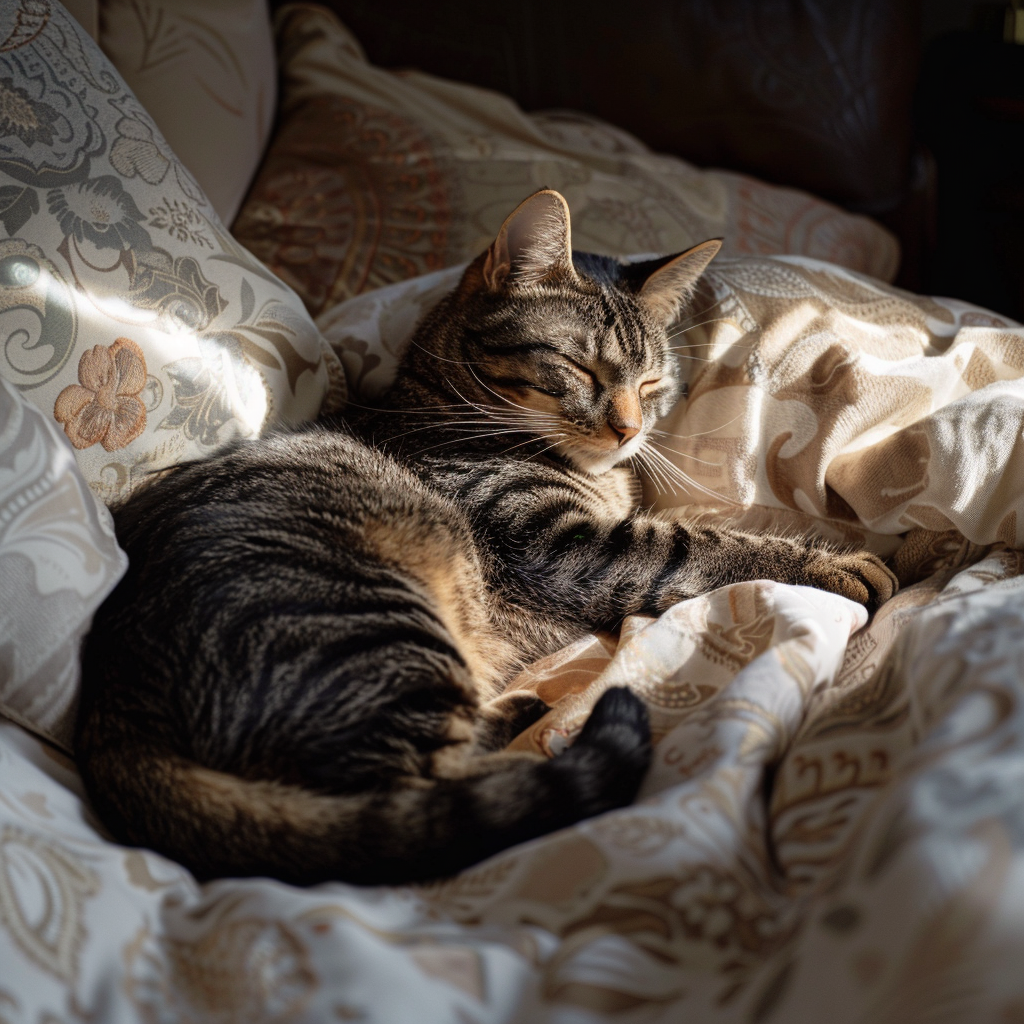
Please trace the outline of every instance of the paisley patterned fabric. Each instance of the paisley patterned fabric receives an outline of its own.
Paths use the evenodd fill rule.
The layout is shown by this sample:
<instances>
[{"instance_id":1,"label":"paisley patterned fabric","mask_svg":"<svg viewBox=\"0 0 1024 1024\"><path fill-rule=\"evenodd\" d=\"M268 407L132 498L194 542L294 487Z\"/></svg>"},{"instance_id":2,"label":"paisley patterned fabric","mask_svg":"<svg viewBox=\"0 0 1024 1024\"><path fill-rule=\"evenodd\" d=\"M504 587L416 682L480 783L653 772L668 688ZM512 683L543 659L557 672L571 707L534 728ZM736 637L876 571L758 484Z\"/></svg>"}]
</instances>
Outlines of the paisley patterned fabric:
<instances>
[{"instance_id":1,"label":"paisley patterned fabric","mask_svg":"<svg viewBox=\"0 0 1024 1024\"><path fill-rule=\"evenodd\" d=\"M724 236L726 254L804 253L891 280L897 270L898 250L893 236L870 220L848 214L812 196L729 172L701 171L679 159L655 154L626 132L585 116L563 112L528 115L500 94L414 72L393 73L368 65L355 39L326 9L295 3L279 10L276 22L282 89L279 123L264 163L232 229L236 237L297 291L314 315L355 294L467 260L487 248L508 212L539 187L557 188L573 209L573 243L577 249L610 254L679 251L709 237Z\"/></svg>"},{"instance_id":2,"label":"paisley patterned fabric","mask_svg":"<svg viewBox=\"0 0 1024 1024\"><path fill-rule=\"evenodd\" d=\"M108 511L91 493L58 426L28 402L9 384L0 378L0 711L69 750L79 676L78 646L96 608L120 578L128 563L117 545Z\"/></svg>"},{"instance_id":3,"label":"paisley patterned fabric","mask_svg":"<svg viewBox=\"0 0 1024 1024\"><path fill-rule=\"evenodd\" d=\"M631 617L616 635L593 635L529 668L511 685L539 693L553 709L514 743L544 753L562 749L607 686L629 684L648 701L658 743L638 804L508 851L451 880L427 886L363 890L335 883L302 890L255 878L199 885L180 867L147 851L117 847L97 830L72 762L10 720L0 720L0 1020L5 1024L98 1020L206 1024L331 1020L579 1024L604 1020L768 1024L1024 1021L1024 570L1020 439L1024 434L1024 328L962 303L911 296L843 268L800 257L766 258L754 243L749 257L715 262L691 318L677 326L691 394L661 426L667 468L644 484L665 515L699 513L756 528L770 523L865 543L892 556L904 588L868 623L861 607L822 592L764 582L741 583L680 604L659 618ZM459 276L457 266L360 296L321 314L330 356L295 299L234 244L158 131L78 28L48 0L0 6L0 459L0 710L60 741L72 706L76 639L123 566L94 493L117 496L145 471L198 455L275 417L311 415L329 385L368 401L386 383L420 315ZM597 152L615 133L574 119L530 121L513 111L528 142L521 162L496 160L520 199L536 166L584 208L557 174L566 148ZM411 261L397 276L425 267L435 248L453 262L483 245L443 240L493 230L483 213L434 244L416 237L416 202L397 204L380 237ZM624 219L582 216L579 234L617 248L644 219L644 193L601 193ZM434 188L434 142L408 131L409 182L388 166L392 188ZM388 163L387 121L332 105L341 125L364 125L366 166ZM337 195L336 223L380 227L351 200ZM643 248L659 249L680 223L670 210ZM374 248L350 251L360 275L384 264ZM710 178L701 176L711 211L727 209ZM317 303L331 301L334 277L318 276ZM322 240L314 238L293 265L316 262ZM636 143L621 138L611 166Z\"/></svg>"},{"instance_id":4,"label":"paisley patterned fabric","mask_svg":"<svg viewBox=\"0 0 1024 1024\"><path fill-rule=\"evenodd\" d=\"M233 437L249 435L280 419L300 422L320 410L335 363L299 300L229 236L193 176L177 158L149 116L92 41L59 4L45 0L16 0L0 8L0 375L62 427L91 486L107 501L122 495L145 473L207 454Z\"/></svg>"},{"instance_id":5,"label":"paisley patterned fabric","mask_svg":"<svg viewBox=\"0 0 1024 1024\"><path fill-rule=\"evenodd\" d=\"M264 880L227 880L199 887L181 868L148 852L117 847L94 830L71 766L12 724L0 725L0 1005L6 1021L270 1022L368 1021L587 1022L614 1020L817 1023L940 1019L965 1024L1016 1020L1023 1005L1021 902L1024 891L1022 662L1024 589L1021 554L1001 549L975 562L951 552L925 584L906 590L886 619L899 638L885 649L861 630L863 612L839 598L768 584L749 584L678 608L655 623L631 623L619 643L607 637L538 671L549 694L645 676L662 737L640 803L505 853L448 882L415 888L361 890L334 883L300 891Z\"/></svg>"}]
</instances>

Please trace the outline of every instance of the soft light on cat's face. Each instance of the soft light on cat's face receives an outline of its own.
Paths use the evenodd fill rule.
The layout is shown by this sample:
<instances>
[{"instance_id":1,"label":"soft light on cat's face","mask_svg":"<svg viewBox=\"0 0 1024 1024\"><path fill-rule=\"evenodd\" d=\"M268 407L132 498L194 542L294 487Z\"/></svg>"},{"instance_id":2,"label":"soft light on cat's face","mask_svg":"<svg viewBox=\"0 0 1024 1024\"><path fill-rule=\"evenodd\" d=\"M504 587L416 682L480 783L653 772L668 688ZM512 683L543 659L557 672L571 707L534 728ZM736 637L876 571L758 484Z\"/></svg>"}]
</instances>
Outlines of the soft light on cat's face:
<instances>
[{"instance_id":1,"label":"soft light on cat's face","mask_svg":"<svg viewBox=\"0 0 1024 1024\"><path fill-rule=\"evenodd\" d=\"M594 285L583 290L575 287L541 289L484 333L472 339L465 354L474 365L482 385L507 406L503 420L550 443L551 449L590 473L601 473L638 453L658 418L666 414L679 396L678 363L669 349L664 329L638 299Z\"/></svg>"},{"instance_id":2,"label":"soft light on cat's face","mask_svg":"<svg viewBox=\"0 0 1024 1024\"><path fill-rule=\"evenodd\" d=\"M687 302L704 270L721 247L721 239L707 240L680 254L632 264L572 250L569 208L562 195L545 188L528 197L505 220L493 244L467 270L456 294L464 305L459 357L451 366L467 367L478 410L511 433L530 434L584 470L597 474L640 452L657 419L666 414L679 393L678 364L668 344L667 329Z\"/></svg>"}]
</instances>

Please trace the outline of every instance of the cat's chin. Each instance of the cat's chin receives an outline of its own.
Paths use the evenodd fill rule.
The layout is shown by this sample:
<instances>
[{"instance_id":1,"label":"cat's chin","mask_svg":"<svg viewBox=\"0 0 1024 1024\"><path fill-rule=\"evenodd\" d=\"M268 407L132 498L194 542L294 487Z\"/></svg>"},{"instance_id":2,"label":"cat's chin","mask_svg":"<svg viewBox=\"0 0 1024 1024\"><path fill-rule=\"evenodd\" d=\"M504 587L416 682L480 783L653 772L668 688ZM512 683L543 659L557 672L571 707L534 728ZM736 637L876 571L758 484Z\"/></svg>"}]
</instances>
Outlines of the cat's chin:
<instances>
[{"instance_id":1,"label":"cat's chin","mask_svg":"<svg viewBox=\"0 0 1024 1024\"><path fill-rule=\"evenodd\" d=\"M603 449L585 448L579 445L567 446L561 452L579 469L594 475L601 475L633 456L642 446L642 440L634 439L617 448L611 449Z\"/></svg>"}]
</instances>

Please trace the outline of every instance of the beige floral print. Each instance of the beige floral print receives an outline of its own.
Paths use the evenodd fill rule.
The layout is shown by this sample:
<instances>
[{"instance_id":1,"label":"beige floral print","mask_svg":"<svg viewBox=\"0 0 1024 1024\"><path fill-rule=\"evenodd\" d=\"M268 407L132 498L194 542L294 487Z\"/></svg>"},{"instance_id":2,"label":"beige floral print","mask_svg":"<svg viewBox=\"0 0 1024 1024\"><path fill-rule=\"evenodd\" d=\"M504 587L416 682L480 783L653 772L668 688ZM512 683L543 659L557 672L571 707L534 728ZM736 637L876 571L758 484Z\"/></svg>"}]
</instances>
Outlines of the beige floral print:
<instances>
[{"instance_id":1,"label":"beige floral print","mask_svg":"<svg viewBox=\"0 0 1024 1024\"><path fill-rule=\"evenodd\" d=\"M82 354L78 369L79 383L70 385L62 390L55 401L54 418L63 425L66 434L75 448L84 449L96 444L111 452L126 446L143 432L146 424L146 410L139 396L145 384L147 375L144 353L137 343L126 337L120 337L110 346L96 345Z\"/></svg>"}]
</instances>

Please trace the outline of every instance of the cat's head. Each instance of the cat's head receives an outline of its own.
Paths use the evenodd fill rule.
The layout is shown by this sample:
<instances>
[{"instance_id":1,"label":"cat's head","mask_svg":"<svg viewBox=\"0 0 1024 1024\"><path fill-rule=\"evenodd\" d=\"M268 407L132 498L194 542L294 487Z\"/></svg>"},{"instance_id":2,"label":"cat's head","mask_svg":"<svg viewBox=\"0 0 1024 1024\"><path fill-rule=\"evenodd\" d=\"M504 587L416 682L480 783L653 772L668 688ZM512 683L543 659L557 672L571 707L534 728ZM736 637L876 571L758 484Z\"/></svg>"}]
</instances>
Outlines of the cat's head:
<instances>
[{"instance_id":1,"label":"cat's head","mask_svg":"<svg viewBox=\"0 0 1024 1024\"><path fill-rule=\"evenodd\" d=\"M569 209L560 193L543 189L527 199L505 220L493 244L467 270L449 308L460 328L450 333L445 374L459 379L459 393L480 406L487 406L496 423L530 431L583 470L599 473L638 453L657 419L667 413L680 394L678 361L671 350L667 330L691 296L699 278L722 244L718 239L706 241L680 254L642 263L624 264L611 258L572 252Z\"/></svg>"}]
</instances>

